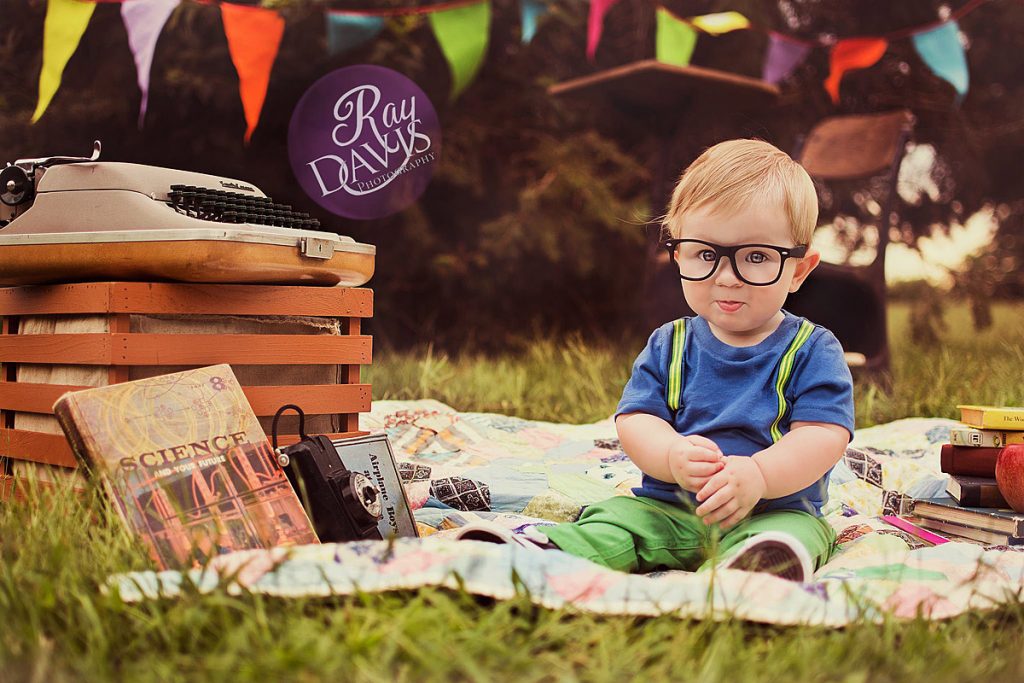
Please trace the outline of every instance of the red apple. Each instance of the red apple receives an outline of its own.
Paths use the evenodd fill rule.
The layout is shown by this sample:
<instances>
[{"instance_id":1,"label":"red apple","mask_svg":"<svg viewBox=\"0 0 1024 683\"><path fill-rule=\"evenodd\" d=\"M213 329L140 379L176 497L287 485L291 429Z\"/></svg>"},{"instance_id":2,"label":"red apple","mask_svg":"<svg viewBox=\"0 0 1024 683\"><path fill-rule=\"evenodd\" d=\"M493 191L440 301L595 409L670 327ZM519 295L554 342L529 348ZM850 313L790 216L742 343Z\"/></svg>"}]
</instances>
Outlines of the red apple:
<instances>
[{"instance_id":1,"label":"red apple","mask_svg":"<svg viewBox=\"0 0 1024 683\"><path fill-rule=\"evenodd\" d=\"M1018 512L1024 512L1024 444L1012 444L1002 448L998 455L995 470L995 476L999 490L1012 508Z\"/></svg>"}]
</instances>

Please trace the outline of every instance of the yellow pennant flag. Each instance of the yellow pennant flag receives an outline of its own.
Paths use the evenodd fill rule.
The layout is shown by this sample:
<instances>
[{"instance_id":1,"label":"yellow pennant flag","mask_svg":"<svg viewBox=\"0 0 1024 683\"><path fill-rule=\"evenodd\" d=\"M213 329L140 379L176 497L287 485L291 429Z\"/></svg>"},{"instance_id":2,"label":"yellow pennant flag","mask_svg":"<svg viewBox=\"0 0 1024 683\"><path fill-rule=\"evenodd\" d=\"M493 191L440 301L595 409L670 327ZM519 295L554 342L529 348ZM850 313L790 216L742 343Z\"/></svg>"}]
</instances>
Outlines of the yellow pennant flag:
<instances>
[{"instance_id":1,"label":"yellow pennant flag","mask_svg":"<svg viewBox=\"0 0 1024 683\"><path fill-rule=\"evenodd\" d=\"M77 47L96 6L94 2L80 2L76 0L48 0L44 28L42 65L39 87L39 98L31 122L36 123L45 111L59 87L64 68Z\"/></svg>"},{"instance_id":2,"label":"yellow pennant flag","mask_svg":"<svg viewBox=\"0 0 1024 683\"><path fill-rule=\"evenodd\" d=\"M716 13L693 17L689 19L693 25L705 32L714 35L719 35L737 30L749 28L751 23L745 16L735 11L728 11L726 12Z\"/></svg>"}]
</instances>

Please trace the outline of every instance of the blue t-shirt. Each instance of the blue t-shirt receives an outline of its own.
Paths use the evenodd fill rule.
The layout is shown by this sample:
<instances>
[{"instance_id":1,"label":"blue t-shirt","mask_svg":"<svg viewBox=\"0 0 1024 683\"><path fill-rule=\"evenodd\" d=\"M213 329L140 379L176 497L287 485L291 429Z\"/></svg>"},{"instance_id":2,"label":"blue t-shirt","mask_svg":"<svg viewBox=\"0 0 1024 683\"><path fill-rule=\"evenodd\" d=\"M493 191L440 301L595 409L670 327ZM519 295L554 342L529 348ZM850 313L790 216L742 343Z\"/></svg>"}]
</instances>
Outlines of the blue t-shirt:
<instances>
[{"instance_id":1,"label":"blue t-shirt","mask_svg":"<svg viewBox=\"0 0 1024 683\"><path fill-rule=\"evenodd\" d=\"M673 344L674 323L670 322L656 329L636 360L615 414L639 412L654 415L672 424L677 433L702 435L714 441L726 455L751 455L772 445L771 428L779 413L777 383L782 358L805 320L784 310L784 318L779 327L760 343L749 347L733 347L714 336L706 320L698 316L686 318L681 368L681 390L678 410L669 408L666 391ZM839 342L828 329L814 324L810 335L793 356L789 380L783 393L785 406L776 428L784 435L794 420L838 424L854 434L853 382ZM751 513L782 509L798 509L818 516L827 498L828 471L821 479L801 491L778 499L761 499ZM672 483L664 482L645 474L640 488L633 489L634 494L676 503L686 499L697 506L695 495Z\"/></svg>"}]
</instances>

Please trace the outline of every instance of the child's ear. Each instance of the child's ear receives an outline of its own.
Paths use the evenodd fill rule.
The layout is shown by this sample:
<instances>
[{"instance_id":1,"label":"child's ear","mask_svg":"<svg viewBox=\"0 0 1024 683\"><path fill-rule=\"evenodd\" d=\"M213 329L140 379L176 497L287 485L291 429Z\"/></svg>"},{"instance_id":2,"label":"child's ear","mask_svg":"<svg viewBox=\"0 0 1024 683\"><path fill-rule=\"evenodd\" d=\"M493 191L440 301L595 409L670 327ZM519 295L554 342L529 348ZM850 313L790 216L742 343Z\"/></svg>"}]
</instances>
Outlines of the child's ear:
<instances>
[{"instance_id":1,"label":"child's ear","mask_svg":"<svg viewBox=\"0 0 1024 683\"><path fill-rule=\"evenodd\" d=\"M812 271L816 268L820 261L820 253L812 249L808 249L807 254L802 258L798 260L794 272L793 278L790 284L789 291L791 293L796 292Z\"/></svg>"}]
</instances>

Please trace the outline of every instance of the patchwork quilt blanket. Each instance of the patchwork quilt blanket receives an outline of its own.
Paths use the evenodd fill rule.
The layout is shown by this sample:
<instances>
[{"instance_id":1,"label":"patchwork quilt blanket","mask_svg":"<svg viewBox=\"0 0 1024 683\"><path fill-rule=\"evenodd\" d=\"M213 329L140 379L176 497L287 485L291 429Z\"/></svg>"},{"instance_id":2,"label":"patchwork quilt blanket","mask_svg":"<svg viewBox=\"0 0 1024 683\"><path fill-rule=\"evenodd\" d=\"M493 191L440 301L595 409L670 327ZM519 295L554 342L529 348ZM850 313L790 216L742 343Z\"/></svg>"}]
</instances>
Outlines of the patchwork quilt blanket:
<instances>
[{"instance_id":1,"label":"patchwork quilt blanket","mask_svg":"<svg viewBox=\"0 0 1024 683\"><path fill-rule=\"evenodd\" d=\"M946 476L939 471L939 449L948 439L953 420L914 418L859 430L841 462L832 471L825 516L837 532L840 549L809 583L800 584L767 575L736 570L696 573L672 571L637 576L612 571L559 551L532 552L516 546L452 540L448 531L480 517L511 528L576 519L583 507L614 495L628 495L641 476L622 451L610 418L587 426L547 423L494 414L459 412L437 401L376 401L361 426L389 434L422 538L249 551L221 556L206 568L180 572L139 572L112 577L111 582L126 600L176 596L187 582L206 590L250 591L281 597L324 596L436 586L502 599L524 594L538 604L553 608L569 607L599 613L719 619L738 618L766 623L841 626L853 621L910 618L939 619L1020 600L1024 587L1024 548L954 542L930 547L881 520L885 504L896 494L930 498L945 491Z\"/></svg>"}]
</instances>

